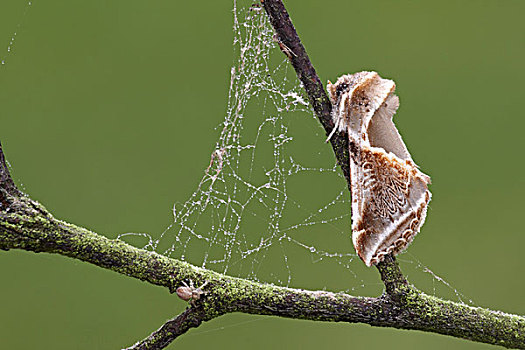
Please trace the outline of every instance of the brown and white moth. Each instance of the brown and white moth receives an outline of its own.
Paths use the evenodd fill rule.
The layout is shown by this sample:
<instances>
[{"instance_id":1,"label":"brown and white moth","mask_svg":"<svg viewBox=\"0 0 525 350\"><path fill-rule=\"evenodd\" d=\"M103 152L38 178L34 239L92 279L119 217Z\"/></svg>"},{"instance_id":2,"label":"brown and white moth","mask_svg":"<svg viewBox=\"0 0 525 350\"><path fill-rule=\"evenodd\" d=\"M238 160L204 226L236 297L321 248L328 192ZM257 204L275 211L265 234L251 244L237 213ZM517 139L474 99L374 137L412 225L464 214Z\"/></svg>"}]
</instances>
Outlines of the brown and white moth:
<instances>
[{"instance_id":1,"label":"brown and white moth","mask_svg":"<svg viewBox=\"0 0 525 350\"><path fill-rule=\"evenodd\" d=\"M430 182L430 177L422 173L413 161L392 119L399 105L399 98L394 94L395 83L391 80L381 78L377 73L364 71L340 77L335 84L329 82L327 87L332 104L332 118L335 125L330 137L336 132L347 132L349 141L352 207L352 240L357 253L368 267L383 260L385 255L392 253L397 254L409 245L425 220L427 207L431 194L427 187Z\"/></svg>"}]
</instances>

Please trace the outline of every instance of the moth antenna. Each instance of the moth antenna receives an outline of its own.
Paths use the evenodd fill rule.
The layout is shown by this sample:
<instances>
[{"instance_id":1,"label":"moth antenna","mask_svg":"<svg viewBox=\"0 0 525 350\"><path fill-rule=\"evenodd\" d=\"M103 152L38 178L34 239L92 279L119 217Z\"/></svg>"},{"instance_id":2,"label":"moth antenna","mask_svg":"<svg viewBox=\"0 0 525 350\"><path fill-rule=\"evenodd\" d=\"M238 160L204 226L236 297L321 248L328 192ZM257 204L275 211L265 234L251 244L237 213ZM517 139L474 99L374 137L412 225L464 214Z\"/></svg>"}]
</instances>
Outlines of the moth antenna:
<instances>
[{"instance_id":1,"label":"moth antenna","mask_svg":"<svg viewBox=\"0 0 525 350\"><path fill-rule=\"evenodd\" d=\"M327 138L325 142L328 143L331 138L337 130L338 128L337 122L334 126L334 127L331 132Z\"/></svg>"}]
</instances>

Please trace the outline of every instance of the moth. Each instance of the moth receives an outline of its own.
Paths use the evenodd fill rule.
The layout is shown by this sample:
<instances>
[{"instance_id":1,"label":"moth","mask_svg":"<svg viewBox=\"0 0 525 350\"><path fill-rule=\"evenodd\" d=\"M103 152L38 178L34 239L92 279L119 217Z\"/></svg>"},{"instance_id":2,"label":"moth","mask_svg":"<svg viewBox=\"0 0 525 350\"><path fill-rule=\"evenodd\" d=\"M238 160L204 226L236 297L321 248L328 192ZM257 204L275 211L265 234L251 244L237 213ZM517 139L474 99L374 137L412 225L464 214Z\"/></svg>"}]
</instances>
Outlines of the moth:
<instances>
[{"instance_id":1,"label":"moth","mask_svg":"<svg viewBox=\"0 0 525 350\"><path fill-rule=\"evenodd\" d=\"M358 255L367 266L379 263L388 254L401 252L410 244L424 222L431 194L428 188L430 178L418 169L392 120L393 116L399 106L399 98L394 94L395 83L391 80L381 78L376 72L363 71L354 74L341 76L335 84L328 82L327 88L332 105L332 116L334 127L328 139L336 132L344 132L348 135L351 180L352 240Z\"/></svg>"}]
</instances>

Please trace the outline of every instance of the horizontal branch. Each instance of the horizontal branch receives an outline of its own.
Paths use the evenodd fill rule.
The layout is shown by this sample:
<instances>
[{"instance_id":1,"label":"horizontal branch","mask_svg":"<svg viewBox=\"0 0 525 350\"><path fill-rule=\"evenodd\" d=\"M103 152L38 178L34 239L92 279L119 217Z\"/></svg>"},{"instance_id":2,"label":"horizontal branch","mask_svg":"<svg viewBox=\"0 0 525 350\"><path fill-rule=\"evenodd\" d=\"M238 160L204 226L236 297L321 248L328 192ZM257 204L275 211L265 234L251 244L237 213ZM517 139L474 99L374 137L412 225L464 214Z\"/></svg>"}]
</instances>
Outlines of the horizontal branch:
<instances>
[{"instance_id":1,"label":"horizontal branch","mask_svg":"<svg viewBox=\"0 0 525 350\"><path fill-rule=\"evenodd\" d=\"M347 294L286 288L227 276L149 251L136 248L119 240L112 240L81 227L56 219L39 203L9 186L9 181L2 181L0 192L2 196L0 216L0 250L19 249L36 252L54 253L84 261L137 279L168 288L172 293L186 281L190 280L200 285L207 281L204 295L197 303L197 307L202 309L201 321L210 320L226 313L237 312L321 321L363 323L378 326L421 330L450 335L467 339L510 347L525 348L525 318L444 300L424 294L408 284L400 272L397 263L391 258L379 267L388 292L378 298L352 296ZM10 179L6 167L0 166L0 177Z\"/></svg>"}]
</instances>

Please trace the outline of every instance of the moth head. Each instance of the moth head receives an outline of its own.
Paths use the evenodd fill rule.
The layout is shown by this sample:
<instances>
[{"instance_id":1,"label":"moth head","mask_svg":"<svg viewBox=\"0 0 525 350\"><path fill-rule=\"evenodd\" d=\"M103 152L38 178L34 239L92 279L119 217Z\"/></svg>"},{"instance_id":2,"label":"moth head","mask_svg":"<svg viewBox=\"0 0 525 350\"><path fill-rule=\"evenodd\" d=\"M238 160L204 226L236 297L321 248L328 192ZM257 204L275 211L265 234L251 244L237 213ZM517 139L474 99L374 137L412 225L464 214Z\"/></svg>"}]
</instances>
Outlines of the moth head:
<instances>
[{"instance_id":1,"label":"moth head","mask_svg":"<svg viewBox=\"0 0 525 350\"><path fill-rule=\"evenodd\" d=\"M348 132L352 129L357 130L360 126L365 114L370 112L373 113L379 106L375 92L376 87L382 80L376 72L363 71L358 73L340 76L334 85L328 81L327 88L332 105L332 119L334 123L334 128L329 138L337 131Z\"/></svg>"},{"instance_id":2,"label":"moth head","mask_svg":"<svg viewBox=\"0 0 525 350\"><path fill-rule=\"evenodd\" d=\"M335 84L328 81L327 88L332 104L334 104L339 100L350 93L358 86L378 76L376 72L370 72L364 71L353 74L349 74L339 77Z\"/></svg>"},{"instance_id":3,"label":"moth head","mask_svg":"<svg viewBox=\"0 0 525 350\"><path fill-rule=\"evenodd\" d=\"M328 80L327 88L330 99L332 103L333 103L339 99L340 99L343 94L349 92L351 87L350 82L346 80L348 79L341 79L348 76L348 75L339 78L336 83L332 83Z\"/></svg>"}]
</instances>

